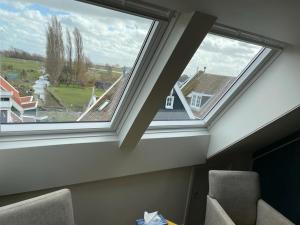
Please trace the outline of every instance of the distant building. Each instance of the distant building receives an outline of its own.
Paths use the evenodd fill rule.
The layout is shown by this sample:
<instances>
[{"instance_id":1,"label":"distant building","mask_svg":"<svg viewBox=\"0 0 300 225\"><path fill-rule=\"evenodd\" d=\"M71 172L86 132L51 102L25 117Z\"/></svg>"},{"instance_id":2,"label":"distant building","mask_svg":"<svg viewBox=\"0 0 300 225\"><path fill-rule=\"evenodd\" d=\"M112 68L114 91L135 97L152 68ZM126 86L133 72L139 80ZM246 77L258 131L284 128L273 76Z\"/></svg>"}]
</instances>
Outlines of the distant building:
<instances>
[{"instance_id":1,"label":"distant building","mask_svg":"<svg viewBox=\"0 0 300 225\"><path fill-rule=\"evenodd\" d=\"M85 112L76 120L79 121L110 121L111 118L119 102L119 100L131 75L132 69L131 67L123 67L122 70L122 75L112 84L108 88L103 95L98 98L94 95L94 89L87 108Z\"/></svg>"},{"instance_id":2,"label":"distant building","mask_svg":"<svg viewBox=\"0 0 300 225\"><path fill-rule=\"evenodd\" d=\"M106 91L103 95L98 98L96 98L93 94L90 101L89 106L86 110L77 120L78 121L110 121L110 120L122 94L128 79L128 77L122 76L119 79L113 83L110 88L106 90Z\"/></svg>"},{"instance_id":3,"label":"distant building","mask_svg":"<svg viewBox=\"0 0 300 225\"><path fill-rule=\"evenodd\" d=\"M195 118L201 118L218 100L226 91L230 85L234 82L235 77L229 76L225 76L207 73L203 71L199 71L184 84L181 88L182 93L185 97L186 100L192 111Z\"/></svg>"},{"instance_id":4,"label":"distant building","mask_svg":"<svg viewBox=\"0 0 300 225\"><path fill-rule=\"evenodd\" d=\"M36 115L38 102L33 99L33 96L25 96L21 97L18 90L14 87L0 75L0 119L1 123L13 123L32 122L36 122Z\"/></svg>"},{"instance_id":5,"label":"distant building","mask_svg":"<svg viewBox=\"0 0 300 225\"><path fill-rule=\"evenodd\" d=\"M174 87L170 92L163 102L159 110L156 115L155 114L154 120L158 121L177 120L185 120L194 119L194 116L191 110L188 105L184 95L182 93L178 85L178 83L176 83Z\"/></svg>"},{"instance_id":6,"label":"distant building","mask_svg":"<svg viewBox=\"0 0 300 225\"><path fill-rule=\"evenodd\" d=\"M179 79L170 93L167 97L154 118L154 120L178 120L201 119L203 115L205 115L217 101L221 95L223 95L227 89L234 81L234 77L228 76L224 76L212 74L205 73L204 71L200 71L190 78L186 75L182 75Z\"/></svg>"},{"instance_id":7,"label":"distant building","mask_svg":"<svg viewBox=\"0 0 300 225\"><path fill-rule=\"evenodd\" d=\"M95 83L95 87L99 89L103 89L106 90L113 84L110 82L100 81L96 81Z\"/></svg>"},{"instance_id":8,"label":"distant building","mask_svg":"<svg viewBox=\"0 0 300 225\"><path fill-rule=\"evenodd\" d=\"M234 77L211 74L205 73L204 71L200 71L190 78L186 75L178 81L163 102L154 118L155 121L180 120L199 119L218 101L219 97L225 93L227 89L234 81ZM91 98L91 103L87 109L78 119L78 121L109 121L119 101L121 94L125 87L129 74L124 72L122 77L117 80L99 99Z\"/></svg>"}]
</instances>

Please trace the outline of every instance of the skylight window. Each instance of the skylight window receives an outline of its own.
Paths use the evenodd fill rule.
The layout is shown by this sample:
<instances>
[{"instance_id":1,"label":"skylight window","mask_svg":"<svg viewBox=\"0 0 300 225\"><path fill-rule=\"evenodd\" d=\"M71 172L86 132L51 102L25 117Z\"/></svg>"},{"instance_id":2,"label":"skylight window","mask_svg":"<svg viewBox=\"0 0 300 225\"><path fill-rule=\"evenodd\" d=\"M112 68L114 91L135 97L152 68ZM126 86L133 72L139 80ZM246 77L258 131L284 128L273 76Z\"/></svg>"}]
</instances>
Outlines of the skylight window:
<instances>
[{"instance_id":1,"label":"skylight window","mask_svg":"<svg viewBox=\"0 0 300 225\"><path fill-rule=\"evenodd\" d=\"M61 122L110 121L120 100L148 34L152 28L153 20L146 18L73 0L66 0L62 3L55 1L0 0L0 123L28 123Z\"/></svg>"},{"instance_id":2,"label":"skylight window","mask_svg":"<svg viewBox=\"0 0 300 225\"><path fill-rule=\"evenodd\" d=\"M249 65L254 62L259 55L265 48L259 45L233 39L215 34L209 33L205 38L200 46L197 50L174 87L175 97L174 102L178 101L178 107L168 111L164 104L160 108L154 119L155 121L178 120L189 120L193 119L200 120L204 119L216 104L245 72Z\"/></svg>"}]
</instances>

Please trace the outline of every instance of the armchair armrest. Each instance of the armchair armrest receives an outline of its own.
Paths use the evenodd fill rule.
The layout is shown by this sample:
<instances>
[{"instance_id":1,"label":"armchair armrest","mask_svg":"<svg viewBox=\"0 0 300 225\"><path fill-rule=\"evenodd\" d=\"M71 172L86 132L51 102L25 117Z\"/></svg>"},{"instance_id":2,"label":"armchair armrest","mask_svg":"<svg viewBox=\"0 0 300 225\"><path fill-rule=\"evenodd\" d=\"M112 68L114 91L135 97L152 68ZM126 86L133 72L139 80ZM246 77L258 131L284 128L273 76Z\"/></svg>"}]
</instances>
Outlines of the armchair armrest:
<instances>
[{"instance_id":1,"label":"armchair armrest","mask_svg":"<svg viewBox=\"0 0 300 225\"><path fill-rule=\"evenodd\" d=\"M221 206L216 199L210 198L212 197L207 196L207 203L205 221L205 225L235 225L235 224Z\"/></svg>"},{"instance_id":2,"label":"armchair armrest","mask_svg":"<svg viewBox=\"0 0 300 225\"><path fill-rule=\"evenodd\" d=\"M261 199L258 200L257 209L257 218L256 225L296 225L290 221L284 216L264 201Z\"/></svg>"}]
</instances>

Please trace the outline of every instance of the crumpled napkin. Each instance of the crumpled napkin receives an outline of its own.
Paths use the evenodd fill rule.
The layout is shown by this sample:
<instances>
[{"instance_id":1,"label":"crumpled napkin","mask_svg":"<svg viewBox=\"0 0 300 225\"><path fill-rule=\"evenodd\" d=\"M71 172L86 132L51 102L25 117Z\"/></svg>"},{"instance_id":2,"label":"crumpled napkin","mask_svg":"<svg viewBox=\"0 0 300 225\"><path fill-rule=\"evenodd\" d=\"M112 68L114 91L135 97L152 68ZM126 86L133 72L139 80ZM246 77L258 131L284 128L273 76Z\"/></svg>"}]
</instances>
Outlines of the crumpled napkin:
<instances>
[{"instance_id":1,"label":"crumpled napkin","mask_svg":"<svg viewBox=\"0 0 300 225\"><path fill-rule=\"evenodd\" d=\"M153 213L148 213L146 210L144 213L144 218L145 224L149 224L149 225L156 222L159 222L161 219L158 214L158 211L152 212Z\"/></svg>"}]
</instances>

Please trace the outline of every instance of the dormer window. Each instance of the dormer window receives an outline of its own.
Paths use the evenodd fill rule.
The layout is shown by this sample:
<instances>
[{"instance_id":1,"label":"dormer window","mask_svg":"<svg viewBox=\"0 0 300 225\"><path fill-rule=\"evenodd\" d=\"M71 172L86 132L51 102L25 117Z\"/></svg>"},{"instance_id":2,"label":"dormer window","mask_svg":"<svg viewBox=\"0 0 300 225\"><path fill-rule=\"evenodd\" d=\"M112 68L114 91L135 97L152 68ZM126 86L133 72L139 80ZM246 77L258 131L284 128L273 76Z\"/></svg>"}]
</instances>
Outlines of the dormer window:
<instances>
[{"instance_id":1,"label":"dormer window","mask_svg":"<svg viewBox=\"0 0 300 225\"><path fill-rule=\"evenodd\" d=\"M174 100L174 96L167 96L166 101L165 108L168 109L173 109Z\"/></svg>"},{"instance_id":2,"label":"dormer window","mask_svg":"<svg viewBox=\"0 0 300 225\"><path fill-rule=\"evenodd\" d=\"M195 110L200 110L201 107L205 105L206 102L210 99L211 95L208 95L206 94L193 92L192 95L190 103L191 108Z\"/></svg>"}]
</instances>

